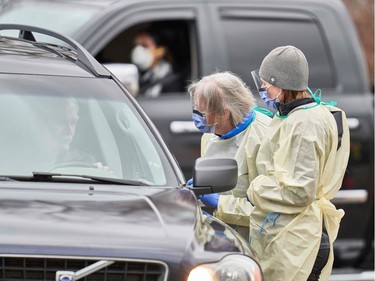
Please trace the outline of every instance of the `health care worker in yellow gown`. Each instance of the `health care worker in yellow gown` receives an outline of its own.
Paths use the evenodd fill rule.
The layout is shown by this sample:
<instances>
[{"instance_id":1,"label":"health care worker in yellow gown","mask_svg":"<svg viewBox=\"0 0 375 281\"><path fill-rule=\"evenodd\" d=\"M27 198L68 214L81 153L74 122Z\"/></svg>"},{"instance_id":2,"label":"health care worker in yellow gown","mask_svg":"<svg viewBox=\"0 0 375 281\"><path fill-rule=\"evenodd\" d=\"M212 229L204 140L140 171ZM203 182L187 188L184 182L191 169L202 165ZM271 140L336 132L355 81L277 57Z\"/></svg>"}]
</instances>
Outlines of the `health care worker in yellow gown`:
<instances>
[{"instance_id":1,"label":"health care worker in yellow gown","mask_svg":"<svg viewBox=\"0 0 375 281\"><path fill-rule=\"evenodd\" d=\"M255 105L255 100L251 92L240 78L231 72L221 72L204 77L200 80L189 85L188 90L192 98L193 106L193 120L197 128L204 133L201 142L201 157L218 156L232 157L236 159L239 167L237 185L232 191L219 194L211 194L200 197L202 203L207 206L215 208L214 215L231 226L248 241L249 237L249 216L253 208L246 198L246 192L251 181L258 175L255 163L255 157L264 134L268 127L271 118L261 112L252 109Z\"/></svg>"},{"instance_id":2,"label":"health care worker in yellow gown","mask_svg":"<svg viewBox=\"0 0 375 281\"><path fill-rule=\"evenodd\" d=\"M333 251L332 244L337 236L340 221L344 214L344 210L337 210L330 201L341 186L349 156L349 131L344 111L334 106L333 102L324 103L320 101L320 91L312 93L308 86L308 63L302 51L293 46L281 46L271 51L264 59L258 72L262 85L259 93L268 106L274 107L277 111L270 125L270 132L260 146L256 161L260 175L251 182L247 195L254 208L250 218L250 246L264 273L266 281L279 281L328 280L331 273L333 261ZM254 80L258 81L256 72L252 72Z\"/></svg>"}]
</instances>

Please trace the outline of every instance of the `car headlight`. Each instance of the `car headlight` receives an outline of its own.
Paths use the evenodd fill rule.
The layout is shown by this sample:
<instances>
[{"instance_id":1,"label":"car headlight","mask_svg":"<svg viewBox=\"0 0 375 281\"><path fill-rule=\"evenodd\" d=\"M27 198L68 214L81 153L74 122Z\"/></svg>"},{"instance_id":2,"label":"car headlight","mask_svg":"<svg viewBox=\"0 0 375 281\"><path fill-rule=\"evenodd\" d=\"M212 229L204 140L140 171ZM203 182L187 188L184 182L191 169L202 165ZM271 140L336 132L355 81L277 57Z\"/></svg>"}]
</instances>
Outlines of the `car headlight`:
<instances>
[{"instance_id":1,"label":"car headlight","mask_svg":"<svg viewBox=\"0 0 375 281\"><path fill-rule=\"evenodd\" d=\"M187 281L203 281L201 280L210 281L259 281L263 280L261 270L257 263L249 257L242 255L229 255L220 261L216 263L204 264L198 266L193 269L190 273Z\"/></svg>"}]
</instances>

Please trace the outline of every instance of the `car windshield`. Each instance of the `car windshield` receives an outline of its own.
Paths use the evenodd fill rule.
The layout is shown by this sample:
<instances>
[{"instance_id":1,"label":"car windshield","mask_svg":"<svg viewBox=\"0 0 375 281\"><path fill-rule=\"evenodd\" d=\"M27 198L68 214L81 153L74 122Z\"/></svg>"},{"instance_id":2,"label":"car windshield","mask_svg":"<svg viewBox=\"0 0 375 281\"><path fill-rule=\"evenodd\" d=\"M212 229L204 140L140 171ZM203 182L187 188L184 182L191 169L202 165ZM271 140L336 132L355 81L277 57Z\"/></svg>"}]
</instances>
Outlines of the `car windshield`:
<instances>
[{"instance_id":1,"label":"car windshield","mask_svg":"<svg viewBox=\"0 0 375 281\"><path fill-rule=\"evenodd\" d=\"M101 11L100 5L95 3L92 5L82 5L78 3L73 4L69 1L63 2L57 2L49 0L43 1L45 0L34 1L30 0L28 1L9 1L1 7L0 18L0 23L16 24L31 25L49 29L68 36L73 36L75 32L76 32L97 13ZM55 38L54 42L50 37L38 34L35 38L39 41L54 43L58 42ZM1 35L13 36L17 35L17 31L4 31Z\"/></svg>"},{"instance_id":2,"label":"car windshield","mask_svg":"<svg viewBox=\"0 0 375 281\"><path fill-rule=\"evenodd\" d=\"M0 128L2 132L0 136L0 175L32 176L34 172L43 172L91 176L95 177L114 178L145 183L151 185L176 185L177 178L164 151L130 101L113 80L94 78L56 77L52 76L48 77L35 75L16 75L0 74L1 87L0 92Z\"/></svg>"}]
</instances>

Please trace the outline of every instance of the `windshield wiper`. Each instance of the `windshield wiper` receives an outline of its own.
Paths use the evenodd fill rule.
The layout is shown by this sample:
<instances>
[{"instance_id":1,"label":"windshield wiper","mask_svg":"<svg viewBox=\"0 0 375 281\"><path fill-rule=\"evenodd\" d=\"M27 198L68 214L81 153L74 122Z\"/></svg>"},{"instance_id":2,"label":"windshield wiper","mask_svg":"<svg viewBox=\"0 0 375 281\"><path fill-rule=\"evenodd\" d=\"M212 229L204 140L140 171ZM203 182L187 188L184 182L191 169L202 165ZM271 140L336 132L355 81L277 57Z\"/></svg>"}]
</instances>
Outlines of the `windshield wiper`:
<instances>
[{"instance_id":1,"label":"windshield wiper","mask_svg":"<svg viewBox=\"0 0 375 281\"><path fill-rule=\"evenodd\" d=\"M15 179L11 176L7 176L1 175L0 177L0 181L14 181Z\"/></svg>"},{"instance_id":2,"label":"windshield wiper","mask_svg":"<svg viewBox=\"0 0 375 281\"><path fill-rule=\"evenodd\" d=\"M0 181L13 180L28 181L26 180L43 181L53 181L54 178L66 178L66 177L70 178L74 177L75 178L88 179L94 181L105 183L124 185L143 186L150 186L150 184L144 181L140 180L128 180L112 178L87 175L71 174L56 173L44 172L33 172L33 176L5 175L0 175Z\"/></svg>"},{"instance_id":3,"label":"windshield wiper","mask_svg":"<svg viewBox=\"0 0 375 281\"><path fill-rule=\"evenodd\" d=\"M143 181L139 180L128 180L112 178L105 177L101 177L89 175L69 174L60 173L40 172L33 172L33 176L35 179L44 180L52 180L52 178L57 177L75 177L82 178L105 183L119 184L124 185L145 186L149 186L149 184Z\"/></svg>"}]
</instances>

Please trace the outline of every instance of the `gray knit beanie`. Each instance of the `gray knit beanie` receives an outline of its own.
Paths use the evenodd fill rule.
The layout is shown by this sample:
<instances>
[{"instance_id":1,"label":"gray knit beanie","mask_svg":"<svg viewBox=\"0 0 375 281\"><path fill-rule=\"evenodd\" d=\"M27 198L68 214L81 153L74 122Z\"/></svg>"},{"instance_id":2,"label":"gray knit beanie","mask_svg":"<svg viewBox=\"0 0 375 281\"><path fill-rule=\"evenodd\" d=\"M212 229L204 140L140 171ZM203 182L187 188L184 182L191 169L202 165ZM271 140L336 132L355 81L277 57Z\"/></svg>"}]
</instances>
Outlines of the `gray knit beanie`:
<instances>
[{"instance_id":1,"label":"gray knit beanie","mask_svg":"<svg viewBox=\"0 0 375 281\"><path fill-rule=\"evenodd\" d=\"M264 58L260 67L259 74L261 78L273 85L285 90L300 91L306 90L308 86L308 77L309 73L307 60L302 51L295 47L290 45L288 46L281 46L274 49Z\"/></svg>"}]
</instances>

